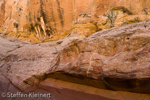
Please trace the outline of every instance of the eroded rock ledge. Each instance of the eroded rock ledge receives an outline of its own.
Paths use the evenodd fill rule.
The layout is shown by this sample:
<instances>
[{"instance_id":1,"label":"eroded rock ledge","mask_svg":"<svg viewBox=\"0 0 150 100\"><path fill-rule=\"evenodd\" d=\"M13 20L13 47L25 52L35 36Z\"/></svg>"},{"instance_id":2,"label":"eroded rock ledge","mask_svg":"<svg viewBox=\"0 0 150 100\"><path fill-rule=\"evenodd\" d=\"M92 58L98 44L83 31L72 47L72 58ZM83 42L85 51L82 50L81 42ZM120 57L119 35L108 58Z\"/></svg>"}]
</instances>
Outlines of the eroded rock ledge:
<instances>
[{"instance_id":1,"label":"eroded rock ledge","mask_svg":"<svg viewBox=\"0 0 150 100\"><path fill-rule=\"evenodd\" d=\"M146 100L150 98L149 94L150 92L149 88L150 88L150 21L126 25L121 27L114 28L107 30L100 31L94 34L87 38L71 37L67 37L58 41L54 41L45 43L33 44L29 44L21 42L14 38L5 37L1 35L0 40L0 79L0 92L4 92L11 91L13 92L20 91L27 93L31 91L40 91L51 92L56 100L72 100L68 98L72 98L74 100L73 96L65 97L65 93L75 93L80 94L77 88L86 86L85 90L90 88L93 92L81 91L85 96L89 95L92 97L99 98L103 96L108 98L103 98L103 100L117 99L121 100L125 100L128 98L114 97L116 96L111 97L110 95L117 92L122 91L134 92L132 100L137 100L136 98L143 100L142 97ZM93 91L96 91L100 91L100 89L110 90L112 91L108 97L108 94L97 94ZM124 92L123 96L132 94ZM70 84L76 84L76 90L74 85L68 85ZM83 100L79 96L77 100ZM61 92L64 96L60 96ZM58 83L54 84L57 80ZM64 84L69 84L65 86ZM111 90L117 91L115 92Z\"/></svg>"}]
</instances>

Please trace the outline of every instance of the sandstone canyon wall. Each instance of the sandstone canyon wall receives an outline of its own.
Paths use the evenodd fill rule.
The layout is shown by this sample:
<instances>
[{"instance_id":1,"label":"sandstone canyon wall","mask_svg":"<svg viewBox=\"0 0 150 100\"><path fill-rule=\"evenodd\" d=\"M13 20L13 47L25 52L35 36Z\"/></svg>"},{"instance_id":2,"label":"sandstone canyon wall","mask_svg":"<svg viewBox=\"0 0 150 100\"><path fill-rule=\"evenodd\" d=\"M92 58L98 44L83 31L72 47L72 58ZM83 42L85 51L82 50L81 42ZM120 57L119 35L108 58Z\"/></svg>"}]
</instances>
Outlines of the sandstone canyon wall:
<instances>
[{"instance_id":1,"label":"sandstone canyon wall","mask_svg":"<svg viewBox=\"0 0 150 100\"><path fill-rule=\"evenodd\" d=\"M131 14L137 15L138 14L142 15L149 14L150 4L149 0L0 0L0 26L4 29L0 29L4 32L16 32L14 33L21 32L26 32L25 34L31 33L35 33L35 29L33 28L37 25L41 24L40 19L41 16L44 20L44 24L45 30L48 36L49 35L56 34L57 35L62 33L71 28L73 24L77 19L80 16L85 14L89 15L90 19L91 19L97 22L97 21L102 19L102 17L106 12L107 11L114 8L123 8L127 9L130 13ZM43 31L41 28L41 32ZM96 29L94 32L97 31Z\"/></svg>"},{"instance_id":2,"label":"sandstone canyon wall","mask_svg":"<svg viewBox=\"0 0 150 100\"><path fill-rule=\"evenodd\" d=\"M27 93L31 92L50 93L52 94L52 100L145 100L150 100L150 25L150 4L149 0L0 0L0 75L0 94L9 92L15 93L18 92ZM111 10L116 11L118 15L115 23L114 28L110 27L105 14ZM37 98L4 98L0 95L0 100L16 99L19 100L37 100ZM18 39L8 37L10 36L17 37ZM51 100L44 98L38 98L44 100ZM139 22L139 21L147 20L143 22ZM40 42L47 42L45 43L38 43ZM31 43L37 43L35 44L29 44Z\"/></svg>"}]
</instances>

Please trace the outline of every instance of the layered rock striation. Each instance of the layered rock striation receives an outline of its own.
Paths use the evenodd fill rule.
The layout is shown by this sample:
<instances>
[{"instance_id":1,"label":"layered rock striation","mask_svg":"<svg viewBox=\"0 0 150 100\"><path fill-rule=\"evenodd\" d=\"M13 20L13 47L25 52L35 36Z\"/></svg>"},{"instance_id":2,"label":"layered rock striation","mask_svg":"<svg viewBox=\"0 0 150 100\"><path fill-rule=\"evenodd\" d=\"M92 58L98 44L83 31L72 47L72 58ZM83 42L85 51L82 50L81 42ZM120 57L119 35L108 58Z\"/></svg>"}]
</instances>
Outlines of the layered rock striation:
<instances>
[{"instance_id":1,"label":"layered rock striation","mask_svg":"<svg viewBox=\"0 0 150 100\"><path fill-rule=\"evenodd\" d=\"M84 37L85 36L88 36L94 33L99 30L104 28L103 26L105 19L103 15L108 11L112 9L121 11L120 15L118 18L122 16L131 15L140 15L141 18L144 15L149 15L149 12L150 4L148 0L143 1L141 0L106 0L108 1L100 0L48 0L0 0L0 26L1 26L0 30L6 34L7 35L17 37L19 38L19 40L35 43L45 40L46 37L46 41L55 40L57 40L68 35L70 33L78 33L78 32L82 34L85 33ZM76 25L82 28L78 29L67 31L73 27L75 22L80 22L80 17L85 17L86 15L92 20L95 22L89 25L93 28L92 29L88 27L89 23L87 23L87 20L81 24ZM131 18L131 17L131 16L123 20L119 20L119 22L122 22L127 20ZM98 23L99 28L97 29L97 25L95 26L96 23ZM43 35L46 33L47 37ZM144 20L146 20L146 17L144 17ZM31 41L27 41L28 38ZM86 27L82 27L84 25ZM135 17L132 18L133 20Z\"/></svg>"}]
</instances>

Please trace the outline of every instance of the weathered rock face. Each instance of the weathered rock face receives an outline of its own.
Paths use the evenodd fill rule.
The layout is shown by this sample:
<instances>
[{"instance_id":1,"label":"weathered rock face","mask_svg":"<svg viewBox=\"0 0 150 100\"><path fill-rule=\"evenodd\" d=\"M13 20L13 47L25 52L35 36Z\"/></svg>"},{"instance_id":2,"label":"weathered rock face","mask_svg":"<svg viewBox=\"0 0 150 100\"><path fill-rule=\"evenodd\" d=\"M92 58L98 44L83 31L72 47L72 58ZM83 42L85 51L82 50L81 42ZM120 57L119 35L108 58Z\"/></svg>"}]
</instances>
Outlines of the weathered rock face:
<instances>
[{"instance_id":1,"label":"weathered rock face","mask_svg":"<svg viewBox=\"0 0 150 100\"><path fill-rule=\"evenodd\" d=\"M139 0L106 0L108 1L100 0L49 0L0 0L0 25L3 25L3 31L7 33L7 32L23 41L25 41L21 39L26 38L31 38L30 42L34 43L32 39L34 39L34 41L39 42L37 38L40 37L33 34L36 33L44 33L45 30L48 36L49 35L55 34L56 36L63 33L64 36L59 37L63 37L69 34L69 32L65 33L63 32L71 28L72 25L74 21L78 20L79 16L87 14L90 18L96 22L98 22L102 19L101 16L103 16L106 12L106 11L114 8L123 10L123 12L129 14L133 14L148 15L149 13L150 6L149 0L143 0L145 1ZM89 34L93 33L98 30L91 31L87 30L75 30L71 33L76 33L76 31L83 33ZM19 32L24 32L22 33ZM89 35L84 35L87 36Z\"/></svg>"},{"instance_id":2,"label":"weathered rock face","mask_svg":"<svg viewBox=\"0 0 150 100\"><path fill-rule=\"evenodd\" d=\"M121 100L131 99L132 100L150 100L150 95L145 95L150 93L150 53L150 22L141 22L139 23L131 24L116 28L113 28L109 30L105 30L95 33L87 38L71 37L67 37L58 41L54 41L45 43L35 44L29 44L20 42L16 39L1 36L0 39L1 43L0 44L0 81L0 92L17 91L22 91L23 93L27 93L32 91L37 92L41 91L50 92L55 100L83 100L83 98L87 98L87 100L94 100L89 98L95 97L95 100L99 100L100 98L104 100L116 99ZM135 92L139 94L120 92L118 91L124 91ZM111 90L109 91L100 90L100 89ZM82 95L78 97L73 94ZM121 94L118 96L113 94ZM112 91L113 89L119 92ZM67 93L70 96L66 96Z\"/></svg>"}]
</instances>

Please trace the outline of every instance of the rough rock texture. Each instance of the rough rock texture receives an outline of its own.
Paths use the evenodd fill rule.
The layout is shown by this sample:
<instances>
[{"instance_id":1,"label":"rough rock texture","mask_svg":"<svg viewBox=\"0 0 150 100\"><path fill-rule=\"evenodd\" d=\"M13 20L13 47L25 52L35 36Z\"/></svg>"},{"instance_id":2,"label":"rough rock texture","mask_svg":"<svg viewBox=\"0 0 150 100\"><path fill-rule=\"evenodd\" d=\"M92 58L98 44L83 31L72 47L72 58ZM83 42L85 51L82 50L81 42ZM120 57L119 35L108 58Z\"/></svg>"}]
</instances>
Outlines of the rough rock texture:
<instances>
[{"instance_id":1,"label":"rough rock texture","mask_svg":"<svg viewBox=\"0 0 150 100\"><path fill-rule=\"evenodd\" d=\"M53 39L53 40L57 40L61 37L63 37L69 34L71 32L65 31L70 29L73 24L73 22L79 21L80 20L80 16L84 17L86 15L96 22L96 23L99 22L100 26L103 24L100 20L103 20L104 15L109 9L119 10L123 12L119 17L123 17L127 15L141 15L137 17L140 17L144 15L149 15L150 11L149 13L150 5L149 0L112 0L64 0L13 0L0 0L0 26L3 27L3 32L12 36L18 37L19 39L23 41L35 43L40 42L39 36L35 36L37 32L35 28L39 28L42 35L45 30L48 36L49 35L54 35L59 36L57 35L63 34L63 35ZM86 35L84 36L88 36L98 30L96 29L88 30L84 30L85 28L81 27L81 30L75 30L71 33L76 33L76 31L81 33L85 33ZM44 20L40 20L41 17ZM100 27L101 30L104 27ZM42 38L41 42L44 39ZM129 18L126 19L130 19L130 16ZM122 22L122 19L121 21L118 22ZM29 41L26 40L29 39ZM135 18L134 16L133 19Z\"/></svg>"},{"instance_id":2,"label":"rough rock texture","mask_svg":"<svg viewBox=\"0 0 150 100\"><path fill-rule=\"evenodd\" d=\"M100 31L93 34L87 38L71 37L67 37L58 41L53 41L45 43L33 44L24 43L19 41L15 38L9 38L2 35L0 37L0 85L0 92L13 91L11 92L20 91L26 93L33 91L37 92L39 91L43 91L52 93L52 97L56 100L82 100L87 97L88 100L94 100L92 99L88 99L94 97L98 99L103 98L102 100L108 100L112 99L125 100L127 99L132 100L150 100L149 92L150 94L150 22L141 22L139 23L131 24L120 27L114 28L107 30ZM112 90L110 91L99 90L101 89ZM78 97L77 98L75 94L79 95L84 94ZM136 92L137 94L132 93L127 93L130 92ZM127 92L118 92L121 91L129 91ZM69 94L70 97L65 95ZM111 91L113 90L117 92Z\"/></svg>"}]
</instances>

